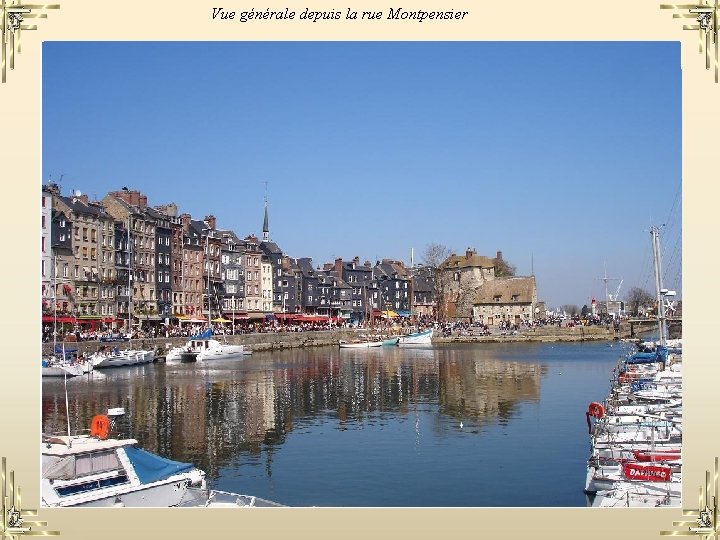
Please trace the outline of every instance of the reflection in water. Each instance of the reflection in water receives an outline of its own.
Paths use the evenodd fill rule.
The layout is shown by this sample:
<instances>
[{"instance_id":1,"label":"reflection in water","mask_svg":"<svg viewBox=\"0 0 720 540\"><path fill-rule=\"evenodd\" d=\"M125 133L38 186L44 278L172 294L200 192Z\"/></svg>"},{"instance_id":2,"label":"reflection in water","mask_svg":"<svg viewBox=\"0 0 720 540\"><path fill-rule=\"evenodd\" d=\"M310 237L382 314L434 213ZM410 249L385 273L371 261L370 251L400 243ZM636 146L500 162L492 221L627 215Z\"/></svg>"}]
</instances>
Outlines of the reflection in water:
<instances>
[{"instance_id":1,"label":"reflection in water","mask_svg":"<svg viewBox=\"0 0 720 540\"><path fill-rule=\"evenodd\" d=\"M503 360L477 347L439 348L389 348L362 350L328 348L255 354L242 362L219 362L211 364L152 365L101 371L68 381L70 423L77 430L88 427L92 416L113 407L125 407L127 414L117 422L121 434L135 438L147 449L178 460L193 462L215 478L222 467L230 466L241 457L259 459L264 450L267 475L272 476L272 456L292 432L307 432L313 426L328 424L340 430L353 429L364 423L386 421L390 418L409 420L415 427L415 445L421 445L422 437L418 406L435 403L439 412L431 428L440 434L461 422L467 433L481 433L483 425L511 422L520 403L539 401L541 377L548 371L540 362ZM63 381L43 381L42 418L44 432L66 432Z\"/></svg>"}]
</instances>

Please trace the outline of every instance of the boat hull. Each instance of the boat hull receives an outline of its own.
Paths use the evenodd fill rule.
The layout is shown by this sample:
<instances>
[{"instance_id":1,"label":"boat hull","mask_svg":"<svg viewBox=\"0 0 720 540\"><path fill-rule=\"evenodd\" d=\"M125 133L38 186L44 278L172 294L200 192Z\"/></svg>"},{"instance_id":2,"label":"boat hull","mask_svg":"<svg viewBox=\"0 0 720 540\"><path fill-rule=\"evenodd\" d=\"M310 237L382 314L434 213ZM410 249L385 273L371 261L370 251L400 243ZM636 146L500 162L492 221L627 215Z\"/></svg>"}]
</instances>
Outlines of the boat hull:
<instances>
[{"instance_id":1,"label":"boat hull","mask_svg":"<svg viewBox=\"0 0 720 540\"><path fill-rule=\"evenodd\" d=\"M364 349L365 348L380 347L383 345L384 341L378 341L374 342L370 342L350 343L346 343L342 342L339 344L340 348Z\"/></svg>"},{"instance_id":2,"label":"boat hull","mask_svg":"<svg viewBox=\"0 0 720 540\"><path fill-rule=\"evenodd\" d=\"M411 334L404 336L398 337L398 346L415 345L428 345L432 343L433 329Z\"/></svg>"}]
</instances>

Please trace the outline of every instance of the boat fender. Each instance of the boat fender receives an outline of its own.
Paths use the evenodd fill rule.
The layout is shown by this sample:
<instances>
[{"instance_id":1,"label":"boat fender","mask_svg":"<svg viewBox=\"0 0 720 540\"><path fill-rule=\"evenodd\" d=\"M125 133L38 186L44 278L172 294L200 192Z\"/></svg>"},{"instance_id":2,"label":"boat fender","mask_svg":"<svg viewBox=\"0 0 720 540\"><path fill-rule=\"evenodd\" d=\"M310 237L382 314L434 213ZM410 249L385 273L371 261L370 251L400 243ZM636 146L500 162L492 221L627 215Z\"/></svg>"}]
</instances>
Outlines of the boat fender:
<instances>
[{"instance_id":1,"label":"boat fender","mask_svg":"<svg viewBox=\"0 0 720 540\"><path fill-rule=\"evenodd\" d=\"M110 421L108 416L104 415L96 415L91 419L90 434L92 437L96 437L101 440L105 440L108 438L110 427Z\"/></svg>"},{"instance_id":2,"label":"boat fender","mask_svg":"<svg viewBox=\"0 0 720 540\"><path fill-rule=\"evenodd\" d=\"M589 406L588 411L587 411L589 415L599 419L605 416L605 410L603 405L597 402L592 402Z\"/></svg>"}]
</instances>

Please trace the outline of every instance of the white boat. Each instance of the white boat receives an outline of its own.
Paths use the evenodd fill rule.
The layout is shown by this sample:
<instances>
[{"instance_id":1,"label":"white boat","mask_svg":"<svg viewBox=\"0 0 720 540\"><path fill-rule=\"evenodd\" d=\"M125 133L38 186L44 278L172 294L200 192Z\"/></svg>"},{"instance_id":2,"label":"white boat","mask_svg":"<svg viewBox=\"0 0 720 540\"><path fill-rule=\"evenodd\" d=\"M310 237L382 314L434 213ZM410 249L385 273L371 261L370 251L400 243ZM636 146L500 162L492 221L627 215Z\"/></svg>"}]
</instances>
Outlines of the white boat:
<instances>
[{"instance_id":1,"label":"white boat","mask_svg":"<svg viewBox=\"0 0 720 540\"><path fill-rule=\"evenodd\" d=\"M194 488L190 488L184 501L177 506L186 507L225 508L234 507L282 507L283 505L264 499L255 496L243 495L217 490L210 490Z\"/></svg>"},{"instance_id":2,"label":"white boat","mask_svg":"<svg viewBox=\"0 0 720 540\"><path fill-rule=\"evenodd\" d=\"M72 377L82 375L85 373L82 366L80 364L60 363L55 363L51 361L44 361L41 369L42 373L42 377L66 377L64 376Z\"/></svg>"},{"instance_id":3,"label":"white boat","mask_svg":"<svg viewBox=\"0 0 720 540\"><path fill-rule=\"evenodd\" d=\"M625 463L619 466L593 467L588 467L588 478L586 482L586 492L613 490L623 485L649 485L664 491L672 490L679 491L681 482L680 466L673 467L666 465L629 463Z\"/></svg>"},{"instance_id":4,"label":"white boat","mask_svg":"<svg viewBox=\"0 0 720 540\"><path fill-rule=\"evenodd\" d=\"M136 439L118 439L108 438L111 422L108 416L98 415L93 420L90 435L43 436L41 447L42 463L41 504L46 507L158 507L177 506L182 503L189 487L204 488L205 473L191 464L172 461L138 448Z\"/></svg>"},{"instance_id":5,"label":"white boat","mask_svg":"<svg viewBox=\"0 0 720 540\"><path fill-rule=\"evenodd\" d=\"M342 340L338 343L340 348L363 348L380 347L383 345L383 341L376 341L354 342L347 342Z\"/></svg>"},{"instance_id":6,"label":"white boat","mask_svg":"<svg viewBox=\"0 0 720 540\"><path fill-rule=\"evenodd\" d=\"M192 349L189 342L185 346L177 347L173 347L169 349L165 356L165 362L169 363L192 362L196 361L197 352Z\"/></svg>"},{"instance_id":7,"label":"white boat","mask_svg":"<svg viewBox=\"0 0 720 540\"><path fill-rule=\"evenodd\" d=\"M410 334L398 337L398 345L400 346L404 345L431 344L431 340L433 335L433 328L420 332Z\"/></svg>"},{"instance_id":8,"label":"white boat","mask_svg":"<svg viewBox=\"0 0 720 540\"><path fill-rule=\"evenodd\" d=\"M660 507L664 506L681 507L681 498L680 485L674 485L669 489L665 487L653 486L648 484L618 483L614 489L608 490L598 491L592 504L592 507Z\"/></svg>"},{"instance_id":9,"label":"white boat","mask_svg":"<svg viewBox=\"0 0 720 540\"><path fill-rule=\"evenodd\" d=\"M193 349L197 351L197 356L196 358L198 362L214 360L231 360L240 359L246 355L250 355L251 351L245 349L243 345L233 345L222 343L214 339L206 339L202 340L192 340Z\"/></svg>"},{"instance_id":10,"label":"white boat","mask_svg":"<svg viewBox=\"0 0 720 540\"><path fill-rule=\"evenodd\" d=\"M150 354L150 351L138 350L119 350L116 348L110 351L102 350L90 356L94 368L99 369L112 367L129 366L150 363L154 358L154 353Z\"/></svg>"},{"instance_id":11,"label":"white boat","mask_svg":"<svg viewBox=\"0 0 720 540\"><path fill-rule=\"evenodd\" d=\"M135 439L117 439L109 437L113 422L110 418L124 414L124 409L108 409L108 415L98 415L92 419L90 434L78 435L44 436L41 444L42 462L41 505L45 507L276 507L282 505L257 497L207 489L204 472L191 464L170 460L139 448Z\"/></svg>"},{"instance_id":12,"label":"white boat","mask_svg":"<svg viewBox=\"0 0 720 540\"><path fill-rule=\"evenodd\" d=\"M169 350L165 359L166 363L170 363L217 360L234 360L253 353L249 350L245 349L244 345L232 345L224 343L212 338L212 330L208 329L201 333L194 336L182 347L175 347Z\"/></svg>"}]
</instances>

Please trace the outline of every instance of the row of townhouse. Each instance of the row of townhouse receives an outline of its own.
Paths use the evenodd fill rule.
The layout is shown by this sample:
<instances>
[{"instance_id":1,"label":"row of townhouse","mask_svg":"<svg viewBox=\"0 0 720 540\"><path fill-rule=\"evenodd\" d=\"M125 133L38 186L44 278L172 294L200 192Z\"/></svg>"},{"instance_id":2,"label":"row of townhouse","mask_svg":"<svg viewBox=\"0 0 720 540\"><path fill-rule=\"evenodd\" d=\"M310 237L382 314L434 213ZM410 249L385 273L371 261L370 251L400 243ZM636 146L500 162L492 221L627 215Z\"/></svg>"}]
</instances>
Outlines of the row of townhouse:
<instances>
[{"instance_id":1,"label":"row of townhouse","mask_svg":"<svg viewBox=\"0 0 720 540\"><path fill-rule=\"evenodd\" d=\"M240 238L235 232L218 228L216 218L210 214L200 221L180 212L174 203L151 207L143 193L125 188L107 194L101 201L92 201L80 191L63 197L58 186L50 183L42 189L42 292L44 320L116 327L126 327L131 317L134 324L150 325L177 320L199 321L220 316L230 320L263 319L272 314L279 319L293 319L297 314L362 321L389 314L424 316L487 321L488 309L481 306L488 289L477 286L495 279L492 264L468 251L464 259L453 255L439 267L439 281L431 267L406 267L403 262L389 259L361 264L358 256L347 262L340 258L316 268L311 258L291 258L270 238L267 201L265 205L262 239L252 234ZM523 303L522 317L534 308L525 301L537 302L533 277L530 292L516 293L516 289L528 290L526 277L515 283L505 281L503 290L515 304ZM497 293L492 307L496 312L499 305ZM442 295L435 290L440 283Z\"/></svg>"}]
</instances>

